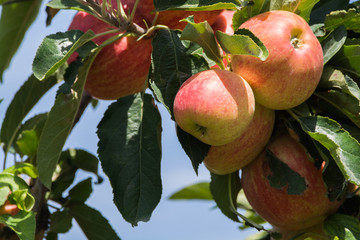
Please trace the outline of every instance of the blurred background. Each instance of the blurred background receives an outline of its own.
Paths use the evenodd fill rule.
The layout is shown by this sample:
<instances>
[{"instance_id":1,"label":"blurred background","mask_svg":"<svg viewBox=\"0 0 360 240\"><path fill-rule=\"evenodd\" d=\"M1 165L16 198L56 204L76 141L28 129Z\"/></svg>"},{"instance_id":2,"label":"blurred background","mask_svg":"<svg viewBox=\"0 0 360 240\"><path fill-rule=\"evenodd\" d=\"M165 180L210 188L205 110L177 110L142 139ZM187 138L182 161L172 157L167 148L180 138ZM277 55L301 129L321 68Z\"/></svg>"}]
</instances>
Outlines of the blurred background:
<instances>
[{"instance_id":1,"label":"blurred background","mask_svg":"<svg viewBox=\"0 0 360 240\"><path fill-rule=\"evenodd\" d=\"M167 111L159 104L162 120L163 133L162 138L163 149L161 166L163 190L162 198L148 223L140 222L137 227L133 227L123 219L112 201L112 190L106 176L102 171L100 165L100 174L104 179L102 184L94 185L93 192L87 204L101 212L105 218L107 218L114 229L123 240L145 240L149 239L166 240L193 240L197 239L216 240L220 239L233 240L242 240L252 233L257 233L254 229L243 231L238 230L239 224L235 223L224 216L212 201L198 201L168 200L169 196L188 185L205 181L210 181L210 175L204 166L200 164L199 175L195 174L189 159L182 149L176 137L174 124L171 120ZM5 73L3 77L3 82L0 86L0 99L4 99L0 106L0 122L2 123L6 110L17 90L31 74L31 66L37 48L45 36L58 32L65 32L76 12L72 10L62 10L54 18L51 25L46 28L46 20L45 3L41 7L39 15L28 31L23 42ZM88 107L81 119L72 132L67 141L64 149L70 148L80 148L96 155L98 139L96 133L96 128L104 113L111 101L99 101L97 108ZM49 111L54 102L57 87L54 87L36 106L28 116ZM87 239L74 220L73 226L69 233L59 235L59 240L72 240ZM75 182L87 179L90 175L80 171L76 177ZM4 158L3 152L0 151L0 162L1 166ZM13 164L11 157L7 163ZM93 176L93 182L96 182L97 178Z\"/></svg>"}]
</instances>

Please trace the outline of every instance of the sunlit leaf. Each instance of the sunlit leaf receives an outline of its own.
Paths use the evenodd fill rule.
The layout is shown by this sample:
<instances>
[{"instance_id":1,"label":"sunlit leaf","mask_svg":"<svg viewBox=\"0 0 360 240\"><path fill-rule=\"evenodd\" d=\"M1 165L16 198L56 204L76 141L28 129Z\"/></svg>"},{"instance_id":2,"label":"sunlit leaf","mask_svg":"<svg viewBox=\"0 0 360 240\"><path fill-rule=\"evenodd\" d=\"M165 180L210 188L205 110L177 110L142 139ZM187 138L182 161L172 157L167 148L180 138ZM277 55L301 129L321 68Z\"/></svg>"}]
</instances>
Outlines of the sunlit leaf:
<instances>
[{"instance_id":1,"label":"sunlit leaf","mask_svg":"<svg viewBox=\"0 0 360 240\"><path fill-rule=\"evenodd\" d=\"M185 0L181 1L161 0L154 0L154 4L157 11L160 11L172 9L196 10L206 10L227 9L233 9L237 6L241 6L241 5L240 1L236 0L210 0L206 1L200 0Z\"/></svg>"},{"instance_id":2,"label":"sunlit leaf","mask_svg":"<svg viewBox=\"0 0 360 240\"><path fill-rule=\"evenodd\" d=\"M195 199L202 200L213 200L210 190L209 186L209 182L202 182L194 184L193 184L186 187L176 192L169 197L169 199L176 200L191 200Z\"/></svg>"},{"instance_id":3,"label":"sunlit leaf","mask_svg":"<svg viewBox=\"0 0 360 240\"><path fill-rule=\"evenodd\" d=\"M325 21L325 27L328 31L332 31L340 26L344 26L347 30L351 30L355 32L360 32L360 13L358 13L355 9L351 8L348 11L342 10L332 12L326 16Z\"/></svg>"}]
</instances>

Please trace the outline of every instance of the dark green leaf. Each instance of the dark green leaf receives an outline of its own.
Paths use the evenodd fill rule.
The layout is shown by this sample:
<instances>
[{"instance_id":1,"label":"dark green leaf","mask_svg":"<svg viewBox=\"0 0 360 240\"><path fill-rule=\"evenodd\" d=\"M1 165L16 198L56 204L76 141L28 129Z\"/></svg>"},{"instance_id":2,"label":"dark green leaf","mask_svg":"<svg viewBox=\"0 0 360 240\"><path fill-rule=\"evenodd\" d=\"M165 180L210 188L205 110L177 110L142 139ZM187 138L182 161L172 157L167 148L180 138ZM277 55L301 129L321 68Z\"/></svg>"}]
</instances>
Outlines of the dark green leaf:
<instances>
[{"instance_id":1,"label":"dark green leaf","mask_svg":"<svg viewBox=\"0 0 360 240\"><path fill-rule=\"evenodd\" d=\"M209 150L211 146L202 142L190 134L184 131L178 126L176 126L176 131L178 139L183 149L190 159L192 163L194 171L198 174L198 168L199 166L207 155Z\"/></svg>"},{"instance_id":2,"label":"dark green leaf","mask_svg":"<svg viewBox=\"0 0 360 240\"><path fill-rule=\"evenodd\" d=\"M98 167L99 161L97 157L90 153L84 150L80 149L75 149L71 148L69 149L68 149L66 154L68 154L67 156L71 158L71 160L75 166L85 171L91 172L97 175L98 173Z\"/></svg>"},{"instance_id":3,"label":"dark green leaf","mask_svg":"<svg viewBox=\"0 0 360 240\"><path fill-rule=\"evenodd\" d=\"M55 103L49 114L45 124L39 141L39 145L37 153L37 165L39 172L39 177L43 184L49 189L51 188L52 176L66 140L71 130L81 99L89 68L99 51L95 51L79 70L79 74L78 79L74 86L72 94L67 95L59 94L56 99Z\"/></svg>"},{"instance_id":4,"label":"dark green leaf","mask_svg":"<svg viewBox=\"0 0 360 240\"><path fill-rule=\"evenodd\" d=\"M60 66L64 64L71 55L79 48L91 40L95 35L91 30L90 30L85 33L79 30L72 30L65 32L61 32L54 34L49 35L45 37L37 50L33 63L32 67L34 75L40 80L43 80L56 71ZM92 46L93 47L97 46L94 43Z\"/></svg>"},{"instance_id":5,"label":"dark green leaf","mask_svg":"<svg viewBox=\"0 0 360 240\"><path fill-rule=\"evenodd\" d=\"M104 218L100 212L84 204L77 204L75 205L70 205L69 209L69 213L73 216L86 236L90 240L106 240L104 239L113 240L120 240L116 233L109 223L107 219Z\"/></svg>"},{"instance_id":6,"label":"dark green leaf","mask_svg":"<svg viewBox=\"0 0 360 240\"><path fill-rule=\"evenodd\" d=\"M360 151L360 146L359 142L355 139L346 131L335 121L331 119L325 117L317 116L312 116L310 117L301 117L298 119L301 125L302 129L310 135L313 139L317 141L328 150L347 180L348 180L359 186L360 182L360 165L358 164L360 160L360 155L358 154Z\"/></svg>"},{"instance_id":7,"label":"dark green leaf","mask_svg":"<svg viewBox=\"0 0 360 240\"><path fill-rule=\"evenodd\" d=\"M350 74L353 74L357 76L360 76L360 45L347 45L345 44L339 51L331 60L329 63L333 68L339 69Z\"/></svg>"},{"instance_id":8,"label":"dark green leaf","mask_svg":"<svg viewBox=\"0 0 360 240\"><path fill-rule=\"evenodd\" d=\"M16 164L8 168L3 171L5 174L5 172L10 173L15 175L24 174L25 174L32 178L36 178L38 177L38 173L37 168L35 168L32 164L24 162L19 162L21 163L16 163Z\"/></svg>"},{"instance_id":9,"label":"dark green leaf","mask_svg":"<svg viewBox=\"0 0 360 240\"><path fill-rule=\"evenodd\" d=\"M2 77L4 70L6 70L10 63L12 58L16 52L22 41L27 30L30 26L37 16L42 0L32 0L30 1L20 1L9 4L3 5L2 8L0 23L0 46L2 46L0 49L0 82L2 81Z\"/></svg>"},{"instance_id":10,"label":"dark green leaf","mask_svg":"<svg viewBox=\"0 0 360 240\"><path fill-rule=\"evenodd\" d=\"M11 146L14 142L18 133L18 130L23 120L29 112L40 99L50 88L56 84L58 80L56 76L51 76L48 80L44 82L40 82L36 77L32 75L24 84L15 95L13 99L6 112L6 114L1 127L1 140L4 144L4 148L5 154L8 152Z\"/></svg>"},{"instance_id":11,"label":"dark green leaf","mask_svg":"<svg viewBox=\"0 0 360 240\"><path fill-rule=\"evenodd\" d=\"M91 178L89 178L85 180L80 182L72 188L69 192L70 201L73 202L83 203L89 198L91 193L92 193L92 185Z\"/></svg>"},{"instance_id":12,"label":"dark green leaf","mask_svg":"<svg viewBox=\"0 0 360 240\"><path fill-rule=\"evenodd\" d=\"M340 26L345 26L346 30L351 30L355 32L360 32L360 13L356 13L358 12L356 10L351 8L348 11L342 10L332 12L326 16L325 21L325 26L326 30L331 31L339 27Z\"/></svg>"},{"instance_id":13,"label":"dark green leaf","mask_svg":"<svg viewBox=\"0 0 360 240\"><path fill-rule=\"evenodd\" d=\"M67 209L61 211L60 210L55 212L51 214L50 219L50 232L55 233L65 233L69 231L72 226L72 221L73 217L72 216Z\"/></svg>"},{"instance_id":14,"label":"dark green leaf","mask_svg":"<svg viewBox=\"0 0 360 240\"><path fill-rule=\"evenodd\" d=\"M161 150L161 118L158 110L154 104L153 99L150 95L140 93L122 98L109 106L103 118L99 124L97 133L99 138L98 149L98 155L104 171L108 176L113 189L114 198L114 202L121 213L125 220L136 226L139 221L148 221L153 211L157 205L161 197L162 188L160 172Z\"/></svg>"},{"instance_id":15,"label":"dark green leaf","mask_svg":"<svg viewBox=\"0 0 360 240\"><path fill-rule=\"evenodd\" d=\"M0 217L0 221L8 226L17 234L20 239L21 240L34 240L35 238L35 232L36 222L35 217L36 213L32 212L30 212L20 211L19 213L13 216L9 215L1 215Z\"/></svg>"},{"instance_id":16,"label":"dark green leaf","mask_svg":"<svg viewBox=\"0 0 360 240\"><path fill-rule=\"evenodd\" d=\"M271 169L272 173L268 178L270 185L275 188L280 189L287 186L287 193L290 195L300 195L306 190L307 186L305 180L301 175L294 171L286 164L279 160L272 152L268 150L267 153L268 160L270 169Z\"/></svg>"},{"instance_id":17,"label":"dark green leaf","mask_svg":"<svg viewBox=\"0 0 360 240\"><path fill-rule=\"evenodd\" d=\"M324 58L324 65L339 51L345 42L345 41L347 37L347 32L344 26L339 26L341 27L336 28L326 39L321 42Z\"/></svg>"},{"instance_id":18,"label":"dark green leaf","mask_svg":"<svg viewBox=\"0 0 360 240\"><path fill-rule=\"evenodd\" d=\"M205 1L201 0L184 0L180 1L158 0L154 0L154 4L157 11L160 11L172 9L194 10L206 10L227 9L233 9L238 6L238 7L242 5L241 4L239 0L209 0Z\"/></svg>"},{"instance_id":19,"label":"dark green leaf","mask_svg":"<svg viewBox=\"0 0 360 240\"><path fill-rule=\"evenodd\" d=\"M74 0L53 0L46 4L49 7L56 9L70 9L80 11L84 11L92 14L93 13L90 8L89 8L86 6L79 3L78 1Z\"/></svg>"},{"instance_id":20,"label":"dark green leaf","mask_svg":"<svg viewBox=\"0 0 360 240\"><path fill-rule=\"evenodd\" d=\"M359 220L351 216L339 214L335 214L327 218L324 223L324 228L327 234L330 235L331 239L338 239L355 240L359 240L360 238L360 225Z\"/></svg>"},{"instance_id":21,"label":"dark green leaf","mask_svg":"<svg viewBox=\"0 0 360 240\"><path fill-rule=\"evenodd\" d=\"M266 48L263 44L253 33L246 29L238 29L234 35L229 35L220 31L217 31L216 34L217 39L222 48L226 53L236 55L248 55L257 57L264 61L268 56L268 52Z\"/></svg>"},{"instance_id":22,"label":"dark green leaf","mask_svg":"<svg viewBox=\"0 0 360 240\"><path fill-rule=\"evenodd\" d=\"M174 31L160 30L153 39L152 47L153 45L152 60L152 73L150 81L150 85L157 99L165 106L173 117L173 104L175 96L182 83L194 74L200 71L207 70L208 66L206 62L203 58L198 57L188 54L188 48L185 47L180 40L178 33Z\"/></svg>"},{"instance_id":23,"label":"dark green leaf","mask_svg":"<svg viewBox=\"0 0 360 240\"><path fill-rule=\"evenodd\" d=\"M202 200L213 200L210 190L209 186L209 182L199 182L201 183L194 184L186 187L178 191L169 197L169 199L176 200L191 200L195 199Z\"/></svg>"},{"instance_id":24,"label":"dark green leaf","mask_svg":"<svg viewBox=\"0 0 360 240\"><path fill-rule=\"evenodd\" d=\"M320 0L314 7L311 13L310 18L310 25L312 25L316 23L323 23L325 19L326 15L332 11L344 9L348 8L349 0Z\"/></svg>"},{"instance_id":25,"label":"dark green leaf","mask_svg":"<svg viewBox=\"0 0 360 240\"><path fill-rule=\"evenodd\" d=\"M188 18L187 20L188 24L186 26L183 31L181 35L181 39L184 40L189 40L198 44L202 47L207 57L216 62L217 64L222 65L222 56L214 35L213 29L211 27L207 22L198 23L194 23L193 21L193 17L189 17L192 18L192 22Z\"/></svg>"},{"instance_id":26,"label":"dark green leaf","mask_svg":"<svg viewBox=\"0 0 360 240\"><path fill-rule=\"evenodd\" d=\"M239 222L237 215L232 211L231 212L232 207L236 207L236 202L237 196L241 188L240 180L238 172L226 175L218 175L211 173L210 191L217 205L223 214L229 218L234 221Z\"/></svg>"}]
</instances>

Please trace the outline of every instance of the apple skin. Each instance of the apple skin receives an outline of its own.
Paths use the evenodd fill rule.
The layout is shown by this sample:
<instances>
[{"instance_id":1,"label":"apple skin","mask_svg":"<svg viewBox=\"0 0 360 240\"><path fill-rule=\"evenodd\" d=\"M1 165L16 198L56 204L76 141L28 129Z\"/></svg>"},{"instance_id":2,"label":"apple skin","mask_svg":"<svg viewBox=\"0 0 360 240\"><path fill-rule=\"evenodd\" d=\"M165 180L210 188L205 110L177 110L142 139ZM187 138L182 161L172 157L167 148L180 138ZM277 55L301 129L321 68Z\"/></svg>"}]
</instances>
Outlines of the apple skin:
<instances>
[{"instance_id":1,"label":"apple skin","mask_svg":"<svg viewBox=\"0 0 360 240\"><path fill-rule=\"evenodd\" d=\"M206 167L213 173L220 175L229 174L242 168L251 162L263 150L270 138L273 130L275 119L275 111L264 107L256 102L254 116L250 124L242 135L233 142L220 146L211 146L209 151L203 162Z\"/></svg>"},{"instance_id":2,"label":"apple skin","mask_svg":"<svg viewBox=\"0 0 360 240\"><path fill-rule=\"evenodd\" d=\"M305 20L296 14L286 11L277 10L267 12L257 15L243 23L240 27L248 29L252 32L262 41L269 51L269 56L264 62L258 58L246 55L233 55L231 62L233 71L241 75L251 86L257 101L266 107L278 110L290 109L306 101L314 92L319 82L323 69L323 55L322 48L318 40Z\"/></svg>"},{"instance_id":3,"label":"apple skin","mask_svg":"<svg viewBox=\"0 0 360 240\"><path fill-rule=\"evenodd\" d=\"M268 178L272 173L268 161L265 150L242 170L242 184L245 195L253 209L264 219L276 228L289 231L294 231L309 228L318 224L322 223L325 218L337 210L343 201L330 201L327 196L327 189L322 177L322 169L317 169L303 146L288 134L284 134L271 139L268 144L267 147L276 157L294 171L301 175L305 179L307 186L306 190L300 195L288 195L286 186L280 189L272 187L269 182Z\"/></svg>"},{"instance_id":4,"label":"apple skin","mask_svg":"<svg viewBox=\"0 0 360 240\"><path fill-rule=\"evenodd\" d=\"M323 226L323 222L319 224L306 229L303 229L295 231L280 229L274 228L273 231L283 234L281 240L331 240L331 238L326 233ZM272 238L271 238L271 240L276 240ZM295 238L293 237L298 236Z\"/></svg>"},{"instance_id":5,"label":"apple skin","mask_svg":"<svg viewBox=\"0 0 360 240\"><path fill-rule=\"evenodd\" d=\"M215 21L211 26L214 31L214 32L219 31L232 35L234 34L234 31L232 27L232 19L235 12L236 11L229 10L225 10L219 14L215 20Z\"/></svg>"},{"instance_id":6,"label":"apple skin","mask_svg":"<svg viewBox=\"0 0 360 240\"><path fill-rule=\"evenodd\" d=\"M0 207L0 215L7 214L9 214L13 216L17 214L17 213L21 211L20 210L17 206L16 204L11 204L7 199L6 202L1 206Z\"/></svg>"},{"instance_id":7,"label":"apple skin","mask_svg":"<svg viewBox=\"0 0 360 240\"><path fill-rule=\"evenodd\" d=\"M185 81L180 88L175 97L173 109L175 120L180 128L207 144L216 146L226 144L232 142L242 134L250 123L253 117L255 109L255 101L253 93L249 84L238 75L232 72L224 70L214 69L200 72L194 75Z\"/></svg>"},{"instance_id":8,"label":"apple skin","mask_svg":"<svg viewBox=\"0 0 360 240\"><path fill-rule=\"evenodd\" d=\"M106 100L113 100L142 91L146 86L146 82L151 62L151 57L152 47L150 39L143 39L137 42L135 37L124 37L119 40L103 48L94 61L89 71L85 85L85 89L89 94L95 98ZM112 27L104 22L87 13L82 12L78 12L69 27L69 30L76 29L84 31L91 29L96 33L106 32ZM100 44L115 34L111 34L94 39L95 43ZM70 63L76 59L77 54L73 54L68 61Z\"/></svg>"}]
</instances>

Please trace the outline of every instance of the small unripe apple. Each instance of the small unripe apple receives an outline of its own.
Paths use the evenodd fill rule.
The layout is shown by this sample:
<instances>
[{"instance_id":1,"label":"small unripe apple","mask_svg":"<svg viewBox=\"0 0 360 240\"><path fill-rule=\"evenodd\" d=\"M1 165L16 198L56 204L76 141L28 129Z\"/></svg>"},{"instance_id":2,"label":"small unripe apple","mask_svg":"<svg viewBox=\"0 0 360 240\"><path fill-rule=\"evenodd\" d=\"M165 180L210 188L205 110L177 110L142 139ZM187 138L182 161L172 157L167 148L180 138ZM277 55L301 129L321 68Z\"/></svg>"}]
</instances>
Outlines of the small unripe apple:
<instances>
[{"instance_id":1,"label":"small unripe apple","mask_svg":"<svg viewBox=\"0 0 360 240\"><path fill-rule=\"evenodd\" d=\"M255 100L251 88L247 82L237 74L229 71L215 69L200 72L187 79L182 85L176 95L173 108L175 119L180 128L207 144L216 146L230 143L240 136L246 129L250 123L253 117L255 109Z\"/></svg>"},{"instance_id":2,"label":"small unripe apple","mask_svg":"<svg viewBox=\"0 0 360 240\"><path fill-rule=\"evenodd\" d=\"M219 175L229 174L242 168L251 162L265 147L272 133L275 120L275 114L274 110L268 109L257 103L256 102L254 116L250 124L242 135L233 142L220 146L211 146L209 151L203 162L206 167L212 172Z\"/></svg>"},{"instance_id":3,"label":"small unripe apple","mask_svg":"<svg viewBox=\"0 0 360 240\"><path fill-rule=\"evenodd\" d=\"M343 201L330 201L327 194L327 189L322 176L322 169L316 168L312 159L303 146L289 135L285 134L276 137L270 140L267 149L279 160L286 165L293 171L300 175L305 180L306 188L302 194L288 194L288 185L281 188L273 187L270 183L269 177L274 175L269 165L270 158L267 152L264 151L242 170L242 184L245 195L253 209L264 219L276 228L288 231L295 231L312 227L323 222L325 218L337 210Z\"/></svg>"},{"instance_id":4,"label":"small unripe apple","mask_svg":"<svg viewBox=\"0 0 360 240\"><path fill-rule=\"evenodd\" d=\"M135 37L124 37L117 41L103 48L94 61L89 71L84 89L92 96L99 99L112 100L142 91L146 86L146 82L151 62L151 55L152 47L150 39L144 39L137 41ZM77 29L85 32L91 28L96 34L110 30L113 27L89 14L84 12L78 12L75 16L68 30ZM115 34L98 37L93 40L95 43L100 44ZM77 55L74 53L68 61L73 62Z\"/></svg>"},{"instance_id":5,"label":"small unripe apple","mask_svg":"<svg viewBox=\"0 0 360 240\"><path fill-rule=\"evenodd\" d=\"M233 71L241 75L251 86L257 101L266 107L279 110L292 108L306 101L314 92L319 82L323 69L323 54L321 45L308 24L303 18L298 15L287 11L277 10L263 13L255 16L243 23L240 27L248 29L256 35L261 40L268 50L269 54L267 59L263 61L258 58L247 55L233 55L231 62Z\"/></svg>"}]
</instances>

